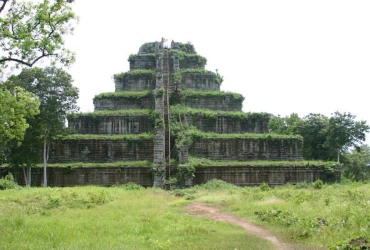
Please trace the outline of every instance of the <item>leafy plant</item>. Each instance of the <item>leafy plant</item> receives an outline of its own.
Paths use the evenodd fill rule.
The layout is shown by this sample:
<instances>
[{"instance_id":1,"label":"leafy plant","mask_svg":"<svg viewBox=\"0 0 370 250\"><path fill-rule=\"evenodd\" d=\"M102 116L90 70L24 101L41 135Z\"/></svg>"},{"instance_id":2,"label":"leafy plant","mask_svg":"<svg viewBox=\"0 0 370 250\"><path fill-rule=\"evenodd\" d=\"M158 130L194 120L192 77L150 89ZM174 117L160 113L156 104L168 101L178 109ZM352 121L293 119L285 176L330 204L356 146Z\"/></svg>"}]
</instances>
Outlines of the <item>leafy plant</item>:
<instances>
[{"instance_id":1,"label":"leafy plant","mask_svg":"<svg viewBox=\"0 0 370 250\"><path fill-rule=\"evenodd\" d=\"M323 181L319 179L315 181L312 183L312 186L316 189L321 189L322 188L324 183L323 182Z\"/></svg>"},{"instance_id":2,"label":"leafy plant","mask_svg":"<svg viewBox=\"0 0 370 250\"><path fill-rule=\"evenodd\" d=\"M5 177L0 179L0 190L13 189L19 188L18 184L14 181L14 178L12 174L10 173L8 173Z\"/></svg>"},{"instance_id":3,"label":"leafy plant","mask_svg":"<svg viewBox=\"0 0 370 250\"><path fill-rule=\"evenodd\" d=\"M151 139L153 135L150 133L142 133L140 134L126 134L114 135L94 134L73 134L65 136L60 137L59 139L64 140L86 140L99 139L118 140L134 140L147 139Z\"/></svg>"},{"instance_id":4,"label":"leafy plant","mask_svg":"<svg viewBox=\"0 0 370 250\"><path fill-rule=\"evenodd\" d=\"M136 100L153 96L153 91L151 90L146 90L144 91L121 91L102 93L100 94L95 96L93 100L106 99L110 98L115 99L125 98L130 99Z\"/></svg>"},{"instance_id":5,"label":"leafy plant","mask_svg":"<svg viewBox=\"0 0 370 250\"><path fill-rule=\"evenodd\" d=\"M129 76L133 78L134 79L146 79L148 78L152 80L153 81L155 81L155 70L153 69L136 69L127 72L123 72L118 74L114 74L113 77L113 78L118 80Z\"/></svg>"}]
</instances>

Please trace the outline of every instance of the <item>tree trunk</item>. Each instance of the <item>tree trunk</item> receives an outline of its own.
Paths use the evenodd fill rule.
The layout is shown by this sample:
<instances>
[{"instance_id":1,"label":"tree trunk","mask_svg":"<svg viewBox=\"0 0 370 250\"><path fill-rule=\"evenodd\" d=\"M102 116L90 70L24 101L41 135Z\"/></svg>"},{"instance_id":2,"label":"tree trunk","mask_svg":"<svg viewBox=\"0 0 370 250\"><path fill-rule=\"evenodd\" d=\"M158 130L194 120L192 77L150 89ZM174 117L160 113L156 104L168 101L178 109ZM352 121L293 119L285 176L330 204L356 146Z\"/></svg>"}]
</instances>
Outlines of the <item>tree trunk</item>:
<instances>
[{"instance_id":1,"label":"tree trunk","mask_svg":"<svg viewBox=\"0 0 370 250\"><path fill-rule=\"evenodd\" d=\"M22 168L23 170L24 178L26 187L27 186L31 186L31 166L26 166L28 167L24 167Z\"/></svg>"},{"instance_id":2,"label":"tree trunk","mask_svg":"<svg viewBox=\"0 0 370 250\"><path fill-rule=\"evenodd\" d=\"M338 149L337 161L339 164L340 154L340 149Z\"/></svg>"},{"instance_id":3,"label":"tree trunk","mask_svg":"<svg viewBox=\"0 0 370 250\"><path fill-rule=\"evenodd\" d=\"M46 134L44 137L43 157L44 169L43 173L44 177L43 186L46 187L47 187L47 143Z\"/></svg>"}]
</instances>

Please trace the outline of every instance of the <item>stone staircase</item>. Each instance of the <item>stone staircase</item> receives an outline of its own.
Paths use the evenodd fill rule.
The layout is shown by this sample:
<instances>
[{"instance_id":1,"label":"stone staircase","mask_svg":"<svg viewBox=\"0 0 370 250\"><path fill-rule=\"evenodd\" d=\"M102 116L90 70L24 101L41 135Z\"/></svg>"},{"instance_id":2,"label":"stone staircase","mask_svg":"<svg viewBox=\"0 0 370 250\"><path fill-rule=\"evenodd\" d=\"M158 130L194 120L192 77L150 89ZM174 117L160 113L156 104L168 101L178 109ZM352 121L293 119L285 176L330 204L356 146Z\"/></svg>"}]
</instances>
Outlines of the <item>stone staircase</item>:
<instances>
[{"instance_id":1,"label":"stone staircase","mask_svg":"<svg viewBox=\"0 0 370 250\"><path fill-rule=\"evenodd\" d=\"M170 91L171 91L169 85L169 62L168 49L164 49L163 56L163 88L164 92L163 101L164 114L165 134L165 162L166 166L165 171L165 179L169 179L171 175L171 150L172 152L171 143L170 118L170 105L169 101Z\"/></svg>"}]
</instances>

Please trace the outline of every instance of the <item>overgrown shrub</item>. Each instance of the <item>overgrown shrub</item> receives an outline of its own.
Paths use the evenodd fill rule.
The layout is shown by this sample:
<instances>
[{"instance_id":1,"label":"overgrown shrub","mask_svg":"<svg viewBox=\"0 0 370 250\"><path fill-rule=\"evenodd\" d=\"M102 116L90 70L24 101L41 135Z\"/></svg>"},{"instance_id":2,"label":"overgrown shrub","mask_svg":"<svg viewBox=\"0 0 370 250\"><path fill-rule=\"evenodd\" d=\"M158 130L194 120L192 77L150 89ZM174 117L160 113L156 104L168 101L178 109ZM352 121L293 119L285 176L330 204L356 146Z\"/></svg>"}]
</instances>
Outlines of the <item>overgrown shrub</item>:
<instances>
[{"instance_id":1,"label":"overgrown shrub","mask_svg":"<svg viewBox=\"0 0 370 250\"><path fill-rule=\"evenodd\" d=\"M19 188L19 186L14 180L13 174L9 173L5 177L0 179L0 190L13 189Z\"/></svg>"},{"instance_id":2,"label":"overgrown shrub","mask_svg":"<svg viewBox=\"0 0 370 250\"><path fill-rule=\"evenodd\" d=\"M263 191L269 191L271 189L269 185L267 183L263 182L260 186L260 190Z\"/></svg>"},{"instance_id":3,"label":"overgrown shrub","mask_svg":"<svg viewBox=\"0 0 370 250\"><path fill-rule=\"evenodd\" d=\"M312 186L316 189L321 189L322 188L324 183L323 182L323 181L319 179L312 183Z\"/></svg>"},{"instance_id":4,"label":"overgrown shrub","mask_svg":"<svg viewBox=\"0 0 370 250\"><path fill-rule=\"evenodd\" d=\"M237 186L226 182L221 180L216 179L212 179L206 183L196 187L199 189L212 190L223 190L236 189L241 188Z\"/></svg>"},{"instance_id":5,"label":"overgrown shrub","mask_svg":"<svg viewBox=\"0 0 370 250\"><path fill-rule=\"evenodd\" d=\"M132 182L127 182L129 183L126 183L118 187L124 188L122 189L126 190L143 190L144 188L144 187Z\"/></svg>"},{"instance_id":6,"label":"overgrown shrub","mask_svg":"<svg viewBox=\"0 0 370 250\"><path fill-rule=\"evenodd\" d=\"M297 182L295 186L296 189L306 189L310 187L309 183L308 183L305 181L301 182Z\"/></svg>"}]
</instances>

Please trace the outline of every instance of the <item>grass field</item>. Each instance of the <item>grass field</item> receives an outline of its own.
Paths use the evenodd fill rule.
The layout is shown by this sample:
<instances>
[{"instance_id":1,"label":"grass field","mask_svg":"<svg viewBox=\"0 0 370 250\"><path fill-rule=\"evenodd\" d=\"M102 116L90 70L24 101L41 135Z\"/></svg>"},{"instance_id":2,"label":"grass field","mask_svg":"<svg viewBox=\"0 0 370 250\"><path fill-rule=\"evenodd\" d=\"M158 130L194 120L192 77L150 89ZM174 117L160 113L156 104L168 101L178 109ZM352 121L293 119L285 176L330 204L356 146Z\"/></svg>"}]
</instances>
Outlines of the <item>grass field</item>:
<instances>
[{"instance_id":1,"label":"grass field","mask_svg":"<svg viewBox=\"0 0 370 250\"><path fill-rule=\"evenodd\" d=\"M271 249L270 243L250 235L241 228L225 223L218 223L208 219L195 218L188 215L182 207L188 203L184 198L173 197L170 193L163 190L151 189L145 189L131 190L134 185L123 187L85 187L63 188L25 188L18 190L6 190L0 191L0 249Z\"/></svg>"},{"instance_id":2,"label":"grass field","mask_svg":"<svg viewBox=\"0 0 370 250\"><path fill-rule=\"evenodd\" d=\"M329 185L300 183L297 187L288 185L272 189L267 186L241 188L217 180L213 180L204 185L182 190L166 191L152 188L144 189L133 184L111 187L37 188L23 188L0 191L0 249L273 249L269 242L249 235L245 230L225 222L216 222L209 219L192 217L185 211L184 206L192 202L202 202L221 207L222 211L232 213L269 229L283 241L326 249L361 249L353 244L366 245L370 231L370 185L357 183L344 185L338 184Z\"/></svg>"}]
</instances>

